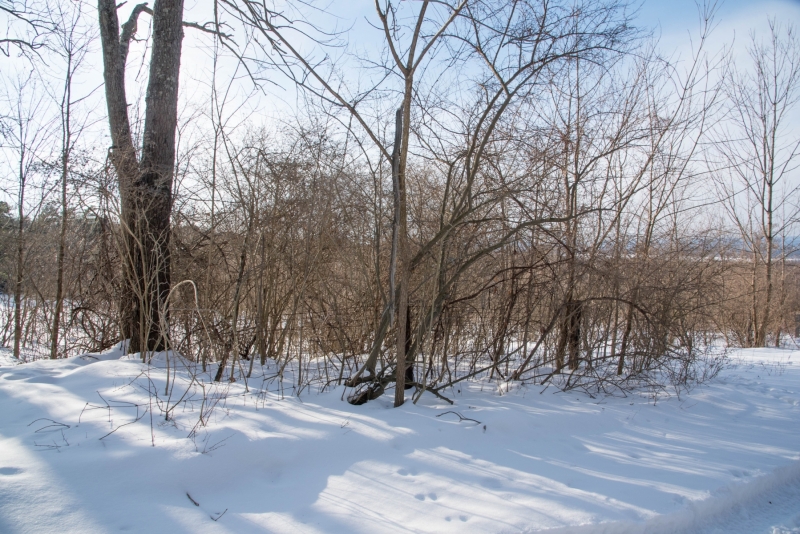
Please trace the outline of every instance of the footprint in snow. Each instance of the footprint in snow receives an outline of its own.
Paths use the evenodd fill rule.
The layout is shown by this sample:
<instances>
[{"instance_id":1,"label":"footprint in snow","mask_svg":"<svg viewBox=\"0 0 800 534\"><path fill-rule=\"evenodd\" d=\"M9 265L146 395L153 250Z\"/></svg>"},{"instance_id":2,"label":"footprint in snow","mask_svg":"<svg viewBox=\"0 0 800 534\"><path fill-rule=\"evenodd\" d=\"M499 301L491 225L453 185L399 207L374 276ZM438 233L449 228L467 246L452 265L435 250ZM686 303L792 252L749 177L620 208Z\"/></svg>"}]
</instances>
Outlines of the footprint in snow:
<instances>
[{"instance_id":1,"label":"footprint in snow","mask_svg":"<svg viewBox=\"0 0 800 534\"><path fill-rule=\"evenodd\" d=\"M58 379L54 377L50 376L41 376L43 377L38 377L32 378L26 382L30 383L54 384L56 383Z\"/></svg>"},{"instance_id":2,"label":"footprint in snow","mask_svg":"<svg viewBox=\"0 0 800 534\"><path fill-rule=\"evenodd\" d=\"M498 480L494 478L489 478L488 477L480 479L480 485L486 488L493 489L498 489L502 487L502 483Z\"/></svg>"},{"instance_id":3,"label":"footprint in snow","mask_svg":"<svg viewBox=\"0 0 800 534\"><path fill-rule=\"evenodd\" d=\"M22 473L23 471L22 469L15 467L4 467L0 468L0 475L8 476Z\"/></svg>"}]
</instances>

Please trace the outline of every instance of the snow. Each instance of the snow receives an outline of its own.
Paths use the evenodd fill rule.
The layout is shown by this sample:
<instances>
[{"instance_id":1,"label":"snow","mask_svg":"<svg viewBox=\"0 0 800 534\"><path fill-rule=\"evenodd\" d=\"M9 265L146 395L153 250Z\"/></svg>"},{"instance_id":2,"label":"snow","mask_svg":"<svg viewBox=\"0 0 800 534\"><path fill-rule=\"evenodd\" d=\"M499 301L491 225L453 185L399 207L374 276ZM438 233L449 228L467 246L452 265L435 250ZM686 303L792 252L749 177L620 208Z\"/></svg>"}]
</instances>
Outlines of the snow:
<instances>
[{"instance_id":1,"label":"snow","mask_svg":"<svg viewBox=\"0 0 800 534\"><path fill-rule=\"evenodd\" d=\"M0 532L394 532L707 533L800 533L800 351L764 349L737 351L716 378L687 392L670 392L655 399L644 394L599 398L537 386L514 385L510 391L486 380L462 385L453 407L427 393L417 404L391 409L392 393L359 407L342 401L343 388L299 396L260 389L261 379L250 379L248 393L243 383L212 385L207 374L193 378L185 362L170 370L171 396L164 395L166 373L163 355L150 366L118 352L18 365L6 356L0 357Z\"/></svg>"}]
</instances>

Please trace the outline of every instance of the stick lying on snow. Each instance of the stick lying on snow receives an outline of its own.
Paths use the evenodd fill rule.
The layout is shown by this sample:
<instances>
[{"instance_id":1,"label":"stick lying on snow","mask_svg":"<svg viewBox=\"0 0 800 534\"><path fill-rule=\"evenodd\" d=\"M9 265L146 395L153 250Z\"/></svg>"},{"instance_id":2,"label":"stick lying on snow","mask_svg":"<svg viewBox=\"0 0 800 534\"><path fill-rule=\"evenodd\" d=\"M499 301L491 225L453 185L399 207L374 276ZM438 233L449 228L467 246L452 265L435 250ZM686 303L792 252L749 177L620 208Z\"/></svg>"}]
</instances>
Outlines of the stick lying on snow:
<instances>
[{"instance_id":1,"label":"stick lying on snow","mask_svg":"<svg viewBox=\"0 0 800 534\"><path fill-rule=\"evenodd\" d=\"M463 416L459 413L454 411L447 411L440 414L436 416L437 418L443 415L451 413L457 415L459 418L459 422L463 421L465 420L474 422L478 425L482 424L481 423L481 422L474 419L465 417Z\"/></svg>"}]
</instances>

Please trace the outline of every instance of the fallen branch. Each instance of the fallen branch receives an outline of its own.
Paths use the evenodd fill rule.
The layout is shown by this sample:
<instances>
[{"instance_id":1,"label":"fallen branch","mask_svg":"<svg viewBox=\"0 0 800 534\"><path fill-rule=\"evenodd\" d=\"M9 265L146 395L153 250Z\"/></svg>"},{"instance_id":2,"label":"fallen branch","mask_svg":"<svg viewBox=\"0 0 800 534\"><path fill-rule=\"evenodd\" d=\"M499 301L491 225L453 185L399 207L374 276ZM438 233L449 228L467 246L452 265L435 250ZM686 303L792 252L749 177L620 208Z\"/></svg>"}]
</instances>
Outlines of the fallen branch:
<instances>
[{"instance_id":1,"label":"fallen branch","mask_svg":"<svg viewBox=\"0 0 800 534\"><path fill-rule=\"evenodd\" d=\"M482 424L481 422L474 419L465 417L460 414L460 413L453 411L446 411L436 416L437 418L447 414L454 414L458 416L459 418L459 422L464 421L464 420L471 421L477 424L478 425Z\"/></svg>"},{"instance_id":2,"label":"fallen branch","mask_svg":"<svg viewBox=\"0 0 800 534\"><path fill-rule=\"evenodd\" d=\"M429 388L425 390L431 393L432 393L437 397L447 402L451 405L454 405L454 401L444 396L438 392L438 389L433 389Z\"/></svg>"}]
</instances>

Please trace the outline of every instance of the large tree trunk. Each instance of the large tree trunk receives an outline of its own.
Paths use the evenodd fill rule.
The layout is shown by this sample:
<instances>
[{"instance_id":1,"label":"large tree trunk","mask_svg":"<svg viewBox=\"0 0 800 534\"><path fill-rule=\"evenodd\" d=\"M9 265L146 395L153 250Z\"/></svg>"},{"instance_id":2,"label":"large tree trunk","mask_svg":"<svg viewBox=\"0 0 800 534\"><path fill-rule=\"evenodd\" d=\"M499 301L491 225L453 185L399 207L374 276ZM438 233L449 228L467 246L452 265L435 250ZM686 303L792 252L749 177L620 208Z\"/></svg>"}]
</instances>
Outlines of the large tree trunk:
<instances>
[{"instance_id":1,"label":"large tree trunk","mask_svg":"<svg viewBox=\"0 0 800 534\"><path fill-rule=\"evenodd\" d=\"M145 125L140 166L140 177L136 187L135 201L138 205L137 214L141 217L136 232L140 245L137 266L142 268L135 281L139 284L141 316L147 323L147 332L133 332L132 343L137 339L146 340L146 350L164 350L166 332L161 332L161 325L168 324L167 298L170 288L170 250L173 171L175 156L175 135L177 123L178 84L183 30L182 24L183 0L156 0L153 11L153 46L146 99Z\"/></svg>"},{"instance_id":2,"label":"large tree trunk","mask_svg":"<svg viewBox=\"0 0 800 534\"><path fill-rule=\"evenodd\" d=\"M110 157L118 176L121 201L121 217L125 236L123 240L123 264L125 284L121 301L121 332L123 337L130 339L129 352L164 349L165 339L161 326L166 324L167 301L170 285L170 225L177 116L177 94L183 32L182 25L183 0L156 0L153 10L153 44L146 100L145 124L141 160L137 162L127 111L124 74L129 42L136 31L138 17L142 11L149 11L144 4L137 5L120 33L115 1L111 0L98 0L98 5L103 55L105 88L112 142Z\"/></svg>"},{"instance_id":3,"label":"large tree trunk","mask_svg":"<svg viewBox=\"0 0 800 534\"><path fill-rule=\"evenodd\" d=\"M124 235L122 251L123 279L127 281L133 279L131 258L130 254L134 219L131 216L134 211L131 201L131 191L138 172L135 150L133 146L128 115L124 73L129 43L136 29L137 18L143 9L143 5L135 7L121 34L117 14L116 3L112 0L98 0L98 8L104 70L104 85L112 145L109 150L109 157L116 172L120 191L121 215ZM132 339L132 325L138 319L134 319L135 299L133 288L130 284L125 284L120 302L120 326L121 334L124 339Z\"/></svg>"}]
</instances>

